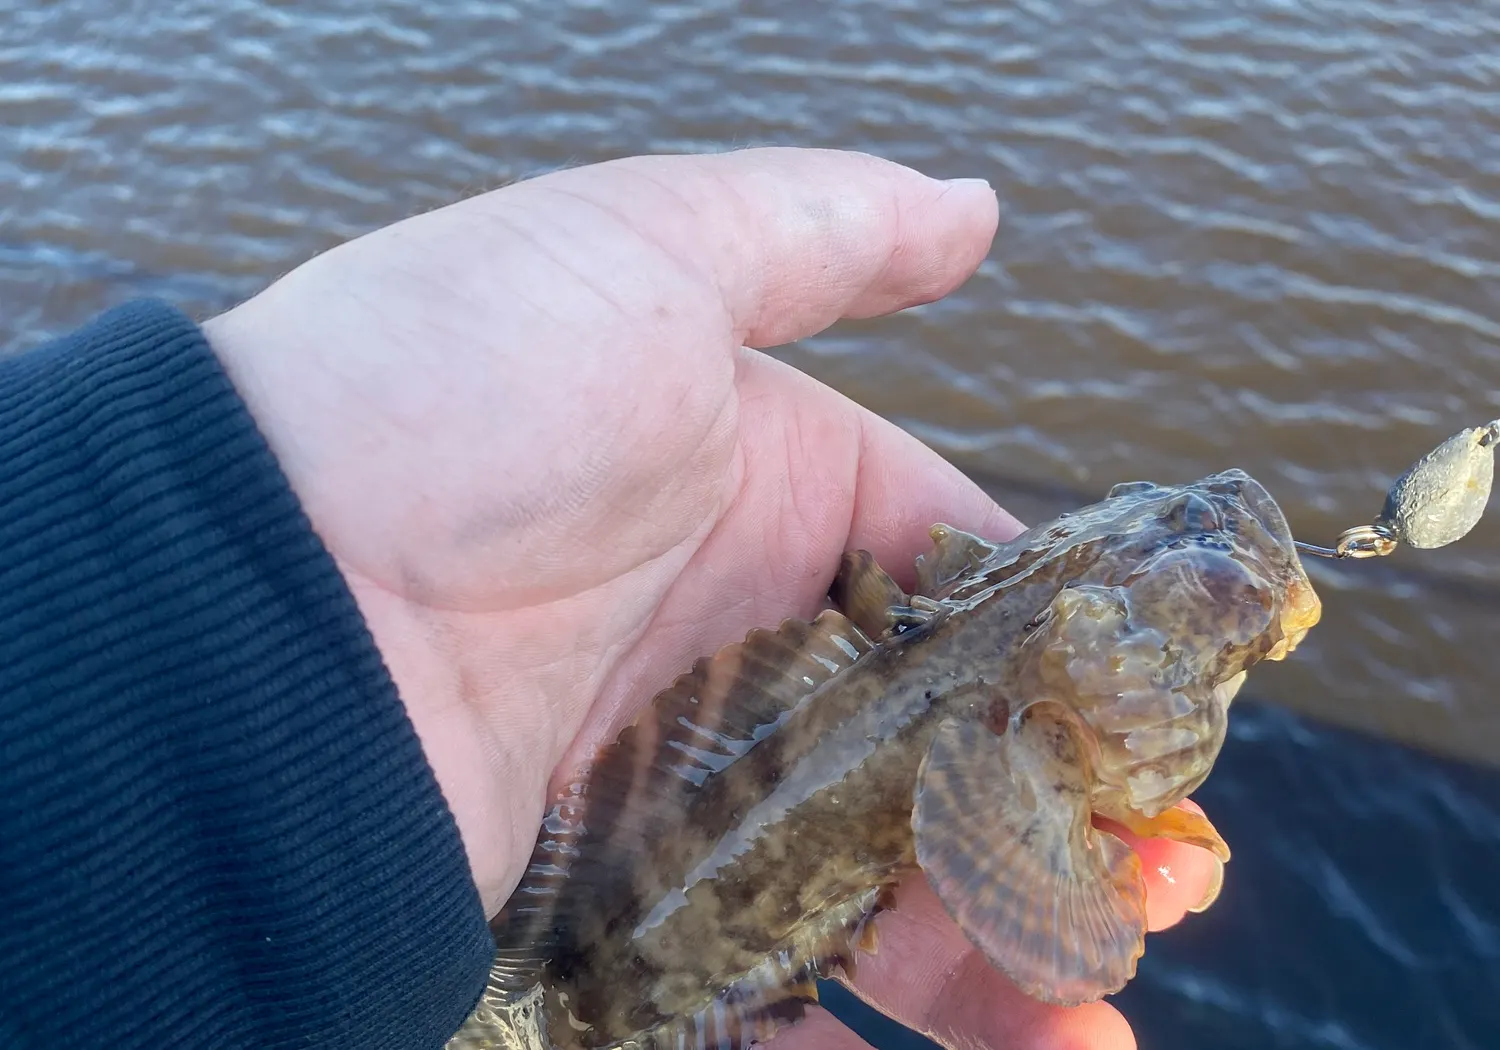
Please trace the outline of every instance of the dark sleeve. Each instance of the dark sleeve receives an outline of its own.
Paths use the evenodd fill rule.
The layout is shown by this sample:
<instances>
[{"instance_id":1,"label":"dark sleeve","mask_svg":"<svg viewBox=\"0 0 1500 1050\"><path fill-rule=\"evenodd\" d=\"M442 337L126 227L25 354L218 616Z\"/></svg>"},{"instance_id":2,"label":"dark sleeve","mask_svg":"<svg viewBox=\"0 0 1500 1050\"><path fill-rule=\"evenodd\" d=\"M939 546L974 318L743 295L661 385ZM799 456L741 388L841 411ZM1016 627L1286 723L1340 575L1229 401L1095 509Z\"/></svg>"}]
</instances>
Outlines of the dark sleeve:
<instances>
[{"instance_id":1,"label":"dark sleeve","mask_svg":"<svg viewBox=\"0 0 1500 1050\"><path fill-rule=\"evenodd\" d=\"M493 948L455 824L355 602L197 326L164 304L138 303L111 312L77 334L0 363L0 1045L9 1048L401 1048L439 1048L477 1000Z\"/></svg>"}]
</instances>

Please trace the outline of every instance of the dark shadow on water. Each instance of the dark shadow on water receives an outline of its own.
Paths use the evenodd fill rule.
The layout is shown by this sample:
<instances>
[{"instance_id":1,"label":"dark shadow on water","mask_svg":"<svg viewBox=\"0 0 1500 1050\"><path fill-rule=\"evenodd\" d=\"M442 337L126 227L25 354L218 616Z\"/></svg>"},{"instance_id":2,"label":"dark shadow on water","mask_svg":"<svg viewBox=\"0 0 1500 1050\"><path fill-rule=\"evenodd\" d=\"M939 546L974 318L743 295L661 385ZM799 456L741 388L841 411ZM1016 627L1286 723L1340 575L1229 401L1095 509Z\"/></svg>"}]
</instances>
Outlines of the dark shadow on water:
<instances>
[{"instance_id":1,"label":"dark shadow on water","mask_svg":"<svg viewBox=\"0 0 1500 1050\"><path fill-rule=\"evenodd\" d=\"M872 1008L837 983L823 980L820 984L820 1002L869 1044L887 1050L915 1050L937 1047L935 1043L895 1022Z\"/></svg>"}]
</instances>

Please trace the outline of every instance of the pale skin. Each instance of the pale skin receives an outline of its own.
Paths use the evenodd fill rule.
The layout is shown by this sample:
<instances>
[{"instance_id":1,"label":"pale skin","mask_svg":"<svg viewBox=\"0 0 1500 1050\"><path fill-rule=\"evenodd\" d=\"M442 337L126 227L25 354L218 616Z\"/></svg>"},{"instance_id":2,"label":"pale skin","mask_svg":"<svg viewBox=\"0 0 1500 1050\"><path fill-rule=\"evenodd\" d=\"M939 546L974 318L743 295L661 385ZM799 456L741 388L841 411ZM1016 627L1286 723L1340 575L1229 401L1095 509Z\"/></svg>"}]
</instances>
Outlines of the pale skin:
<instances>
[{"instance_id":1,"label":"pale skin","mask_svg":"<svg viewBox=\"0 0 1500 1050\"><path fill-rule=\"evenodd\" d=\"M845 549L868 548L906 587L932 521L1003 539L1021 526L940 457L895 427L762 351L817 332L842 318L873 317L939 298L964 283L989 251L999 220L996 196L983 182L942 182L863 154L781 149L695 157L640 157L549 174L387 227L316 258L204 327L356 597L456 819L484 908L493 916L521 875L549 792L693 660L761 626L816 611ZM862 961L854 989L887 1013L953 1047L1120 1050L1136 1045L1126 1020L1105 1001L1067 1010L1026 999L969 946L921 879L913 879L880 925L880 953ZM1152 930L1171 926L1205 893L1214 868L1207 851L1154 839L1141 844ZM864 1045L817 1009L773 1044L787 1050Z\"/></svg>"}]
</instances>

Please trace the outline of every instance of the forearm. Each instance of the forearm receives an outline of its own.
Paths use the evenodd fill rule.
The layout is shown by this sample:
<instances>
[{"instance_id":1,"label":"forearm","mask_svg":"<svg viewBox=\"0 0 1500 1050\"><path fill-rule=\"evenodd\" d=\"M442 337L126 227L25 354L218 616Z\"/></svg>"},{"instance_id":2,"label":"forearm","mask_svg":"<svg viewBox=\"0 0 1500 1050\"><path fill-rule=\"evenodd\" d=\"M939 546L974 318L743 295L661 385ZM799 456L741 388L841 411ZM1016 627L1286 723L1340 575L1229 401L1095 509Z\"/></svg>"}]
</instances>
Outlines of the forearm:
<instances>
[{"instance_id":1,"label":"forearm","mask_svg":"<svg viewBox=\"0 0 1500 1050\"><path fill-rule=\"evenodd\" d=\"M491 948L460 840L389 677L340 576L196 327L165 307L141 304L112 313L81 333L0 364L0 915L0 1043L49 1047L84 1024L119 1047L439 1046L478 995Z\"/></svg>"}]
</instances>

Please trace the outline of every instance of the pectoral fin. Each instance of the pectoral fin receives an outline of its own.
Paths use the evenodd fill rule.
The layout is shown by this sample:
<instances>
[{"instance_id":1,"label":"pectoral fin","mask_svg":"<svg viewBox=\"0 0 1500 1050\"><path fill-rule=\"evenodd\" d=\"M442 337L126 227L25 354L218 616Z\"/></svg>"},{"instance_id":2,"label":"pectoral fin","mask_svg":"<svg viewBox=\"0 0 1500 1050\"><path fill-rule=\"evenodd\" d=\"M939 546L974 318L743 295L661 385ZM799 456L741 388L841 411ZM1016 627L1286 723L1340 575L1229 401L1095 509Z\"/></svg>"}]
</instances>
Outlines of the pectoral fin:
<instances>
[{"instance_id":1,"label":"pectoral fin","mask_svg":"<svg viewBox=\"0 0 1500 1050\"><path fill-rule=\"evenodd\" d=\"M978 721L951 719L939 727L919 774L913 818L917 858L939 898L972 943L1025 992L1044 1001L1073 1006L1119 990L1134 974L1146 931L1145 886L1137 856L1120 839L1090 826L1088 761L1073 723L1053 704L1030 707L1019 725L1000 737Z\"/></svg>"}]
</instances>

